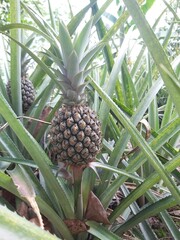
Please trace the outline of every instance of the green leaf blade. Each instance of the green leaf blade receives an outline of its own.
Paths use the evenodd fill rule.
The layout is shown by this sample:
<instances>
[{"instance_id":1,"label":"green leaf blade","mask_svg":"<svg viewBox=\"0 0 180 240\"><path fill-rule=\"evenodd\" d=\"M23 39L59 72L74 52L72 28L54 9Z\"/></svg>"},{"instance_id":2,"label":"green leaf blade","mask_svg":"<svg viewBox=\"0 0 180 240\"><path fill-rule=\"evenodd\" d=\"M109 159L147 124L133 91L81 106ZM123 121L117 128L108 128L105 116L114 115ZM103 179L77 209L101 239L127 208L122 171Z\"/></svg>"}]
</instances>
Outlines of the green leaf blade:
<instances>
[{"instance_id":1,"label":"green leaf blade","mask_svg":"<svg viewBox=\"0 0 180 240\"><path fill-rule=\"evenodd\" d=\"M80 63L80 61L81 61L84 54L86 48L89 42L90 35L91 31L92 23L93 23L93 19L91 19L88 23L87 22L79 35L76 39L76 40L74 44L74 49L76 52Z\"/></svg>"},{"instance_id":2,"label":"green leaf blade","mask_svg":"<svg viewBox=\"0 0 180 240\"><path fill-rule=\"evenodd\" d=\"M171 65L162 47L155 34L141 11L141 10L136 1L127 0L123 0L131 15L133 19L141 34L141 35L147 46L149 51L151 54L155 62L161 76L164 82L167 87L170 94L180 116L180 107L179 94L180 90L178 78L177 77L173 70Z\"/></svg>"},{"instance_id":3,"label":"green leaf blade","mask_svg":"<svg viewBox=\"0 0 180 240\"><path fill-rule=\"evenodd\" d=\"M0 231L3 237L4 235L6 239L12 239L16 240L23 239L32 240L36 239L39 240L43 239L50 240L56 240L60 239L58 238L54 235L50 234L48 231L44 231L39 227L24 218L21 217L14 212L13 212L9 210L5 207L0 205L0 220L1 218L0 225Z\"/></svg>"},{"instance_id":4,"label":"green leaf blade","mask_svg":"<svg viewBox=\"0 0 180 240\"><path fill-rule=\"evenodd\" d=\"M63 57L64 65L65 63L65 68L69 67L68 66L68 63L69 57L73 51L74 48L73 47L72 41L69 33L67 28L64 23L60 21L59 24L59 35L60 41L59 39L60 43Z\"/></svg>"}]
</instances>

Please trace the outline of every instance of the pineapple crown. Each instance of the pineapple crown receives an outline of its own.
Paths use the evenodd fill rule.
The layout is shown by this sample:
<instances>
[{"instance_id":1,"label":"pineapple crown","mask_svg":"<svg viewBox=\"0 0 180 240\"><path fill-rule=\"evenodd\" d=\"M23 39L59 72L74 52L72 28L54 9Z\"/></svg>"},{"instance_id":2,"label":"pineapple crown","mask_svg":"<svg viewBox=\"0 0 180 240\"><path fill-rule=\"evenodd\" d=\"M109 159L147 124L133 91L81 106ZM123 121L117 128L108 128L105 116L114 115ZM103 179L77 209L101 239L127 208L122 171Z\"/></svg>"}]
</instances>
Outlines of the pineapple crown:
<instances>
[{"instance_id":1,"label":"pineapple crown","mask_svg":"<svg viewBox=\"0 0 180 240\"><path fill-rule=\"evenodd\" d=\"M88 48L93 20L92 18L90 21L86 23L80 34L76 36L72 41L72 39L68 30L68 29L63 22L59 22L59 40L60 48L55 47L53 52L48 50L46 52L49 57L56 63L58 67L57 69L53 69L57 77L61 87L61 91L64 98L64 103L71 104L77 104L81 103L85 100L85 96L84 91L86 86L85 79L91 70L92 69L88 69L89 64L92 60L93 56L101 49L103 48L105 44L100 42L88 50Z\"/></svg>"}]
</instances>

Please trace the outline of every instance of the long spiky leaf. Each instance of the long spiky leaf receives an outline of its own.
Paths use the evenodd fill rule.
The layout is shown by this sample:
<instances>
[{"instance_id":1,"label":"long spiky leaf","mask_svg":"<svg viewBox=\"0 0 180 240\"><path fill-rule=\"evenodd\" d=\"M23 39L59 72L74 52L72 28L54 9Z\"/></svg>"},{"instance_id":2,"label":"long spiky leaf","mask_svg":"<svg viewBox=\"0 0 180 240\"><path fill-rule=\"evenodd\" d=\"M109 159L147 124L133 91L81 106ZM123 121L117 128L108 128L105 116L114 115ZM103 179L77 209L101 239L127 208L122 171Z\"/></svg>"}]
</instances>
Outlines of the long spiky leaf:
<instances>
[{"instance_id":1,"label":"long spiky leaf","mask_svg":"<svg viewBox=\"0 0 180 240\"><path fill-rule=\"evenodd\" d=\"M152 29L142 13L137 1L123 0L134 21L140 32L142 37L146 44L146 45L154 60L161 76L169 92L176 107L178 113L180 116L180 109L179 94L180 88L178 83L178 79L161 45ZM166 71L163 70L166 69Z\"/></svg>"},{"instance_id":2,"label":"long spiky leaf","mask_svg":"<svg viewBox=\"0 0 180 240\"><path fill-rule=\"evenodd\" d=\"M76 52L80 63L80 61L81 61L84 54L86 48L89 42L90 35L92 26L93 18L87 23L86 23L84 27L76 39L75 43L74 44L74 49Z\"/></svg>"},{"instance_id":3,"label":"long spiky leaf","mask_svg":"<svg viewBox=\"0 0 180 240\"><path fill-rule=\"evenodd\" d=\"M7 102L4 98L0 92L0 112L4 118L9 124L18 137L33 159L38 166L46 182L49 192L51 199L56 199L56 203L58 204L58 203L63 205L62 207L67 218L73 218L74 216L74 212L73 208L72 203L68 197L68 195L67 191L58 184L57 180L51 170L49 166L51 163L50 159L48 158L46 154L37 142L32 136L25 128L17 118L17 117L10 107Z\"/></svg>"},{"instance_id":4,"label":"long spiky leaf","mask_svg":"<svg viewBox=\"0 0 180 240\"><path fill-rule=\"evenodd\" d=\"M63 58L65 66L66 69L68 66L68 62L70 54L73 52L73 46L71 38L66 26L65 25L64 23L60 21L59 24L59 38L61 39L59 39L61 47Z\"/></svg>"},{"instance_id":5,"label":"long spiky leaf","mask_svg":"<svg viewBox=\"0 0 180 240\"><path fill-rule=\"evenodd\" d=\"M91 83L96 90L97 90L99 94L104 100L116 115L117 117L128 130L131 135L141 149L144 154L154 168L159 174L166 185L169 189L176 200L179 203L180 193L176 186L174 182L164 169L164 167L157 157L153 151L142 137L136 128L129 120L123 112L119 109L118 108L105 92L99 87L95 81L91 81L93 82Z\"/></svg>"},{"instance_id":6,"label":"long spiky leaf","mask_svg":"<svg viewBox=\"0 0 180 240\"><path fill-rule=\"evenodd\" d=\"M43 62L30 50L24 45L17 41L11 37L3 33L5 35L9 37L10 38L25 50L35 61L36 62L39 64L46 73L47 74L59 85L59 83L56 78L55 74L43 63L45 62Z\"/></svg>"},{"instance_id":7,"label":"long spiky leaf","mask_svg":"<svg viewBox=\"0 0 180 240\"><path fill-rule=\"evenodd\" d=\"M18 28L20 29L24 29L32 31L36 33L37 33L42 36L50 42L54 42L53 41L52 37L51 39L50 36L43 31L42 31L37 28L27 24L19 23L10 23L12 24L0 25L0 31L4 32L5 31Z\"/></svg>"}]
</instances>

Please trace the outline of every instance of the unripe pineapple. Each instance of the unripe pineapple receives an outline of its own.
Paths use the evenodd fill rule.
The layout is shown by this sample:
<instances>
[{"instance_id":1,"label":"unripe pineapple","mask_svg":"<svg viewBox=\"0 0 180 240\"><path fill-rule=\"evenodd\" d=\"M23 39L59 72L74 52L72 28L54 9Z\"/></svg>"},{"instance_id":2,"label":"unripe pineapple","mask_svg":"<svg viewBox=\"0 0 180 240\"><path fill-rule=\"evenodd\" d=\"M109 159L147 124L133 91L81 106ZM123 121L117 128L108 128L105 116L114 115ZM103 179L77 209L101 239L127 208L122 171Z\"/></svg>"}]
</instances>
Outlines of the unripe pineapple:
<instances>
[{"instance_id":1,"label":"unripe pineapple","mask_svg":"<svg viewBox=\"0 0 180 240\"><path fill-rule=\"evenodd\" d=\"M84 91L86 85L84 80L88 73L86 69L87 65L94 55L103 45L99 45L90 50L86 50L89 40L92 21L89 21L76 39L72 42L69 32L63 23L60 23L60 35L61 55L62 59L59 59L58 69L54 70L61 86L61 90L63 97L64 104L62 106L56 113L52 121L50 132L50 152L56 161L60 162L64 162L71 165L85 165L90 162L95 160L96 156L100 150L101 146L101 136L100 123L95 112L85 103L85 95ZM52 55L49 51L48 54L57 64L57 56Z\"/></svg>"},{"instance_id":2,"label":"unripe pineapple","mask_svg":"<svg viewBox=\"0 0 180 240\"><path fill-rule=\"evenodd\" d=\"M86 105L81 104L79 105L71 105L73 106L63 105L58 111L54 117L52 121L52 125L50 133L51 133L51 150L55 156L56 160L61 161L71 162L75 164L82 164L94 161L95 157L100 149L101 141L101 137L100 124L94 111Z\"/></svg>"},{"instance_id":3,"label":"unripe pineapple","mask_svg":"<svg viewBox=\"0 0 180 240\"><path fill-rule=\"evenodd\" d=\"M28 81L27 75L26 75L21 78L21 84L22 100L22 107L23 113L26 113L27 111L30 107L34 101L35 97L35 91L32 83L29 79ZM7 92L9 97L12 102L13 100L11 96L11 89L10 82L8 82L7 85Z\"/></svg>"},{"instance_id":4,"label":"unripe pineapple","mask_svg":"<svg viewBox=\"0 0 180 240\"><path fill-rule=\"evenodd\" d=\"M23 113L26 113L34 101L35 97L35 92L34 87L32 83L28 78L27 70L28 70L30 59L28 54L23 50L21 52L21 84L22 102L22 109ZM11 94L11 88L10 81L8 81L7 86L6 85L8 95L12 103L13 100ZM32 41L30 38L29 42L31 43ZM26 43L28 44L28 42ZM28 46L30 45L26 45Z\"/></svg>"}]
</instances>

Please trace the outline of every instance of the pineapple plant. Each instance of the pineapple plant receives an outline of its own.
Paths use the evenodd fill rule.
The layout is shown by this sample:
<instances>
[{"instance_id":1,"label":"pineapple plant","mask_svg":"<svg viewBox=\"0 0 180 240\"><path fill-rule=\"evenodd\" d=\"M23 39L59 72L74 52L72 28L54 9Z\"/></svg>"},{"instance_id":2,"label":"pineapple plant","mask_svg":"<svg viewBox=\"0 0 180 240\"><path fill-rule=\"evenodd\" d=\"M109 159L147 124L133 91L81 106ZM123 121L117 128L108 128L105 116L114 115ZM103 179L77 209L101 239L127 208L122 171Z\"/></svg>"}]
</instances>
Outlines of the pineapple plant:
<instances>
[{"instance_id":1,"label":"pineapple plant","mask_svg":"<svg viewBox=\"0 0 180 240\"><path fill-rule=\"evenodd\" d=\"M86 165L90 162L94 161L96 156L99 152L101 147L101 129L100 122L95 112L90 108L86 102L85 87L86 87L85 78L89 72L87 68L88 64L96 52L102 48L102 44L96 46L89 50L87 49L92 25L92 19L85 26L79 35L73 41L67 28L64 23L60 23L60 46L61 44L60 53L61 59L57 60L57 56L53 55L52 52L47 52L53 61L57 63L58 68L54 70L61 87L61 91L63 98L63 104L56 113L52 121L50 129L50 154L55 161L59 162L63 162L69 165Z\"/></svg>"},{"instance_id":2,"label":"pineapple plant","mask_svg":"<svg viewBox=\"0 0 180 240\"><path fill-rule=\"evenodd\" d=\"M27 71L29 71L28 70L30 59L27 54L24 50L22 50L21 55L21 84L22 102L22 109L23 113L26 113L31 106L34 101L35 97L35 92L34 87L32 83L29 79ZM8 95L11 101L13 100L11 94L11 85L9 80L6 87ZM31 39L27 42L27 46L28 46L32 43L32 39Z\"/></svg>"}]
</instances>

